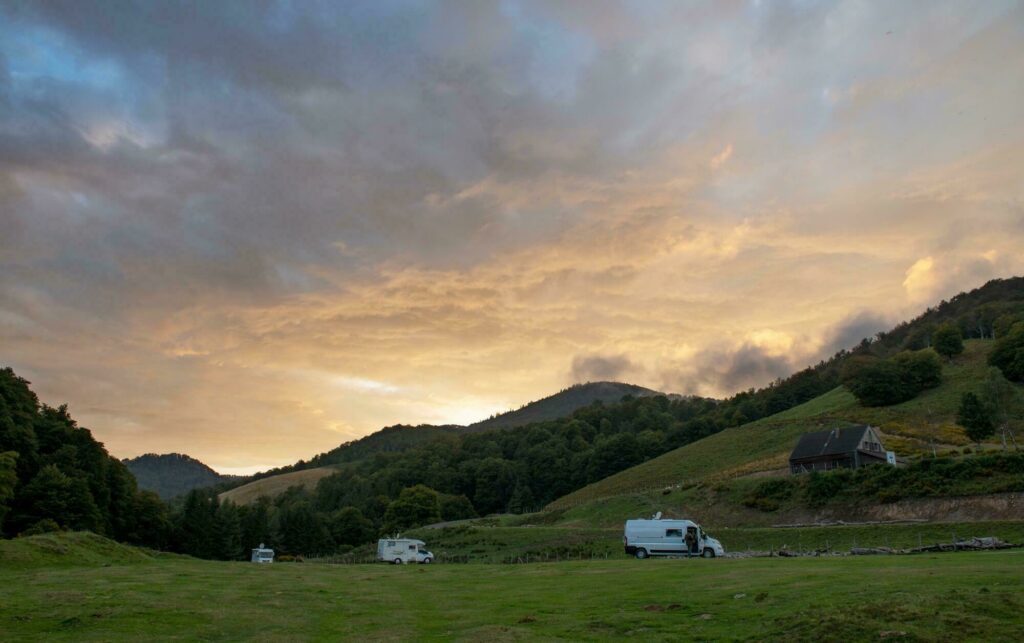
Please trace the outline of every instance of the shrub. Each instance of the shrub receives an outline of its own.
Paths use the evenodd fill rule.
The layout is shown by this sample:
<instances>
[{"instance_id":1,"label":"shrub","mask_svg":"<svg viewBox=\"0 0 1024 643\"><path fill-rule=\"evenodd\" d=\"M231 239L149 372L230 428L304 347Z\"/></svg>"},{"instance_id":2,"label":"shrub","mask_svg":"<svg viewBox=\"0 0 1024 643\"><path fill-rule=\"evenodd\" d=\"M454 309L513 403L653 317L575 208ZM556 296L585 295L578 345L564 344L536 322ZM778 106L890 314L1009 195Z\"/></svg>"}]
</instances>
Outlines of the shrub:
<instances>
[{"instance_id":1,"label":"shrub","mask_svg":"<svg viewBox=\"0 0 1024 643\"><path fill-rule=\"evenodd\" d=\"M852 470L846 469L840 469L829 473L811 472L807 478L804 487L804 497L807 504L813 507L823 506L848 490L854 477Z\"/></svg>"},{"instance_id":2,"label":"shrub","mask_svg":"<svg viewBox=\"0 0 1024 643\"><path fill-rule=\"evenodd\" d=\"M998 367L1008 380L1020 382L1024 380L1024 322L1017 322L1010 329L1008 333L996 341L994 346L988 357L989 364Z\"/></svg>"},{"instance_id":3,"label":"shrub","mask_svg":"<svg viewBox=\"0 0 1024 643\"><path fill-rule=\"evenodd\" d=\"M865 406L885 406L899 403L913 398L925 389L937 387L941 382L942 365L936 353L930 349L914 351L903 351L890 360L881 359L869 356L860 356L850 359L844 367L840 380L858 399Z\"/></svg>"},{"instance_id":4,"label":"shrub","mask_svg":"<svg viewBox=\"0 0 1024 643\"><path fill-rule=\"evenodd\" d=\"M936 352L945 357L950 358L963 352L964 348L963 344L961 331L959 327L952 323L947 323L940 326L933 335L932 340L932 344Z\"/></svg>"},{"instance_id":5,"label":"shrub","mask_svg":"<svg viewBox=\"0 0 1024 643\"><path fill-rule=\"evenodd\" d=\"M962 396L957 418L957 422L963 427L968 438L977 443L993 435L995 431L995 425L990 411L976 394L969 392Z\"/></svg>"},{"instance_id":6,"label":"shrub","mask_svg":"<svg viewBox=\"0 0 1024 643\"><path fill-rule=\"evenodd\" d=\"M792 498L797 490L799 482L792 478L776 478L762 482L749 492L742 502L745 506L763 511L770 512L778 510L784 502Z\"/></svg>"},{"instance_id":7,"label":"shrub","mask_svg":"<svg viewBox=\"0 0 1024 643\"><path fill-rule=\"evenodd\" d=\"M841 381L858 399L865 406L885 406L899 403L913 398L919 390L907 377L902 369L893 361L869 357L857 357L848 361L843 370Z\"/></svg>"},{"instance_id":8,"label":"shrub","mask_svg":"<svg viewBox=\"0 0 1024 643\"><path fill-rule=\"evenodd\" d=\"M936 352L930 349L915 351L904 351L896 355L894 360L903 372L905 379L915 387L918 391L939 386L942 379L942 364Z\"/></svg>"},{"instance_id":9,"label":"shrub","mask_svg":"<svg viewBox=\"0 0 1024 643\"><path fill-rule=\"evenodd\" d=\"M27 529L20 533L18 536L25 537L62 531L62 529L58 523L51 519L47 518L48 519L39 520Z\"/></svg>"}]
</instances>

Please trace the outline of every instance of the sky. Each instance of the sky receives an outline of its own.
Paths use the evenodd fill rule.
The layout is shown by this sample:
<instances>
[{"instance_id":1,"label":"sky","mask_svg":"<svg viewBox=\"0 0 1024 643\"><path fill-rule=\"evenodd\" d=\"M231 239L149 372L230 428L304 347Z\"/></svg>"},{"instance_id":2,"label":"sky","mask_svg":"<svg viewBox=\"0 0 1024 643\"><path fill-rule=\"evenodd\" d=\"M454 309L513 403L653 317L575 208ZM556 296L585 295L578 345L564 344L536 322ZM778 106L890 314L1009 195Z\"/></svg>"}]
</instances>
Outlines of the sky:
<instances>
[{"instance_id":1,"label":"sky","mask_svg":"<svg viewBox=\"0 0 1024 643\"><path fill-rule=\"evenodd\" d=\"M247 472L288 464L395 423L468 423L545 396L578 381L622 380L673 393L723 396L785 376L988 279L1024 274L1024 2L469 2L105 2L0 0L0 365L12 366L49 405L64 404L116 457L183 451L224 472Z\"/></svg>"}]
</instances>

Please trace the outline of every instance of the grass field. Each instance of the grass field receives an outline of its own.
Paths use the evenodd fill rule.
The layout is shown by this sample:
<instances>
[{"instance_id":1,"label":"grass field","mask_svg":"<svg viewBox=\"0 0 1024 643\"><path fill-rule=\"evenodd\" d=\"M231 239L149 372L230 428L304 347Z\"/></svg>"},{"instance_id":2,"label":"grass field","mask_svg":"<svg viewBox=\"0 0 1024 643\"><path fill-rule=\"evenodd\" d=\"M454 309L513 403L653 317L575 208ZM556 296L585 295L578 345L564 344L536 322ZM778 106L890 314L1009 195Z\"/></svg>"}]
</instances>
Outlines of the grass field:
<instances>
[{"instance_id":1,"label":"grass field","mask_svg":"<svg viewBox=\"0 0 1024 643\"><path fill-rule=\"evenodd\" d=\"M888 407L870 408L861 406L849 392L839 387L806 403L770 417L738 427L731 428L675 450L582 488L551 503L550 509L567 508L614 496L641 491L649 492L676 485L685 487L700 482L726 479L786 468L789 454L801 434L830 427L865 423L880 427L887 445L903 454L921 453L928 450L933 439L941 452L956 449L968 443L961 429L954 424L962 393L977 390L987 370L986 357L993 342L984 340L967 340L963 354L943 366L943 384L904 403Z\"/></svg>"},{"instance_id":2,"label":"grass field","mask_svg":"<svg viewBox=\"0 0 1024 643\"><path fill-rule=\"evenodd\" d=\"M0 564L0 638L7 640L133 640L159 638L181 640L425 640L606 639L630 636L645 640L865 640L869 639L1019 641L1024 619L1024 551L1012 551L890 557L718 560L606 560L527 565L446 565L420 566L277 564L270 566L143 556L97 564L94 560L57 560L51 555L32 561L41 547L27 539L0 543L4 562L19 552L20 565Z\"/></svg>"},{"instance_id":3,"label":"grass field","mask_svg":"<svg viewBox=\"0 0 1024 643\"><path fill-rule=\"evenodd\" d=\"M312 491L319 480L333 474L338 471L336 467L320 467L291 472L256 480L222 493L218 496L221 501L229 500L239 505L251 503L261 496L275 497L293 486L305 487Z\"/></svg>"}]
</instances>

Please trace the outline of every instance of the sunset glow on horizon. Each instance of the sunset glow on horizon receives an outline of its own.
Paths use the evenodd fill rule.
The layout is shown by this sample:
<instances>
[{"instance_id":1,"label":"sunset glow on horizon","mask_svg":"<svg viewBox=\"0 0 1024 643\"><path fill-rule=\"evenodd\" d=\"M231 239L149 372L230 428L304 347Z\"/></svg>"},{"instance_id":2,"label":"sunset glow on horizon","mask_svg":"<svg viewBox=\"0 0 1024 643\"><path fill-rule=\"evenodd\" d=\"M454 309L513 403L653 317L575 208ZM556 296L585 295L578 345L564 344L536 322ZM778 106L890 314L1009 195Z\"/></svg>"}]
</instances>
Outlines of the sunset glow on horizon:
<instances>
[{"instance_id":1,"label":"sunset glow on horizon","mask_svg":"<svg viewBox=\"0 0 1024 643\"><path fill-rule=\"evenodd\" d=\"M618 380L672 393L725 396L790 374L989 279L1024 274L1024 14L1023 3L543 2L524 0L493 3L202 3L186 12L169 3L108 3L109 13L74 2L0 3L0 366L12 366L49 405L62 404L117 457L181 451L229 474L291 464L393 424L473 423L584 381Z\"/></svg>"}]
</instances>

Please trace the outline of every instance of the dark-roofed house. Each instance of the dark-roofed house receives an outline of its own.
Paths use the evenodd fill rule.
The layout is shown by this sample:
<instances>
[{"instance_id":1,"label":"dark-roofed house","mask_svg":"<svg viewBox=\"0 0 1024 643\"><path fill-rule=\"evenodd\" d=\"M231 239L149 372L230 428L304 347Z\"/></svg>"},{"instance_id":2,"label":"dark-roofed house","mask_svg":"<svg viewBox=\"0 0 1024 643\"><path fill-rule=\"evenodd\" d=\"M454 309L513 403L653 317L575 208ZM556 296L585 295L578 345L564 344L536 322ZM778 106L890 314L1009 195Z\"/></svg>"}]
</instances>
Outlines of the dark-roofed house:
<instances>
[{"instance_id":1,"label":"dark-roofed house","mask_svg":"<svg viewBox=\"0 0 1024 643\"><path fill-rule=\"evenodd\" d=\"M791 472L795 474L817 470L822 471L840 468L857 468L870 464L878 464L895 463L893 456L888 456L875 427L862 425L848 428L836 428L802 435L792 453L789 460Z\"/></svg>"}]
</instances>

